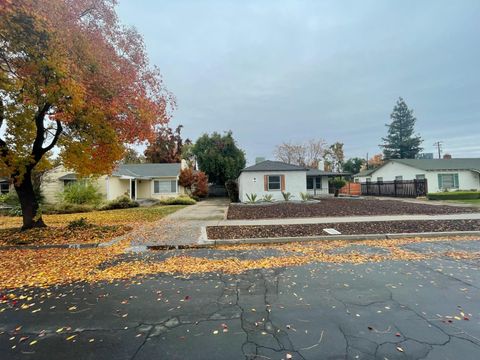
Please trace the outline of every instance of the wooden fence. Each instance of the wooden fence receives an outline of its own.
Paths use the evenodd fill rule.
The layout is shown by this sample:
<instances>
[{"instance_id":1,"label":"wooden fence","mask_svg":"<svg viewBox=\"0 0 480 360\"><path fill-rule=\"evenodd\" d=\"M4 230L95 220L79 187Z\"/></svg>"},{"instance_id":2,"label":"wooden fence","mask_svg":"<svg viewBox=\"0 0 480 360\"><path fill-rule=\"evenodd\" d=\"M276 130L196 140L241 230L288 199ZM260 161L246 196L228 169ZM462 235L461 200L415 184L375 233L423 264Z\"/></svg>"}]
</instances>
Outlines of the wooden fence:
<instances>
[{"instance_id":1,"label":"wooden fence","mask_svg":"<svg viewBox=\"0 0 480 360\"><path fill-rule=\"evenodd\" d=\"M361 195L361 184L359 183L349 182L343 187L339 190L339 193L344 195L357 196Z\"/></svg>"},{"instance_id":2,"label":"wooden fence","mask_svg":"<svg viewBox=\"0 0 480 360\"><path fill-rule=\"evenodd\" d=\"M392 181L373 182L361 183L361 194L368 196L375 196L398 197L415 198L421 196L425 196L428 192L428 186L426 178L421 180L414 180Z\"/></svg>"}]
</instances>

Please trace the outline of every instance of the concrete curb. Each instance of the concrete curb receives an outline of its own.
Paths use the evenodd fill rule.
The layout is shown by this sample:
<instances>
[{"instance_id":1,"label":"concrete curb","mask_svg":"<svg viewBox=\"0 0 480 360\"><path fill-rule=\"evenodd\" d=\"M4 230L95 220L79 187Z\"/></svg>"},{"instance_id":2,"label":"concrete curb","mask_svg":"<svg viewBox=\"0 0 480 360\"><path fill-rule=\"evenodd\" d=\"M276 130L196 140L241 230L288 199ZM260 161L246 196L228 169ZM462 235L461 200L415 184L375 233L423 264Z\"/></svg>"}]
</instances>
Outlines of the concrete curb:
<instances>
[{"instance_id":1,"label":"concrete curb","mask_svg":"<svg viewBox=\"0 0 480 360\"><path fill-rule=\"evenodd\" d=\"M35 245L10 245L0 246L0 251L24 249L34 250L51 249L88 249L100 247L100 248L109 247L114 245L123 240L127 234L117 237L107 242L99 243L93 243L71 244L57 244Z\"/></svg>"},{"instance_id":2,"label":"concrete curb","mask_svg":"<svg viewBox=\"0 0 480 360\"><path fill-rule=\"evenodd\" d=\"M369 240L380 240L398 238L409 238L418 237L429 238L451 236L479 236L480 240L480 231L455 231L453 232L438 232L416 233L399 233L377 234L366 234L344 235L311 236L301 237L288 237L266 238L227 239L217 239L215 240L211 239L206 241L205 244L217 245L252 244L286 243L291 242L307 242L329 240L350 240L354 241Z\"/></svg>"}]
</instances>

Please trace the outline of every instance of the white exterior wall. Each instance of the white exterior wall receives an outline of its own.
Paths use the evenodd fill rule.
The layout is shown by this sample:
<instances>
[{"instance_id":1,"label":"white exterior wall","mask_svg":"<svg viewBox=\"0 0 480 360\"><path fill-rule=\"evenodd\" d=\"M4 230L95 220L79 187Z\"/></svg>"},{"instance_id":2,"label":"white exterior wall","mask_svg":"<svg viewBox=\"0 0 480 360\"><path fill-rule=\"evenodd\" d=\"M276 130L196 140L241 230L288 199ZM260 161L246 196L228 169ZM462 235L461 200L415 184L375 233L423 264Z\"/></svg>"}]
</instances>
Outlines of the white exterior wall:
<instances>
[{"instance_id":1,"label":"white exterior wall","mask_svg":"<svg viewBox=\"0 0 480 360\"><path fill-rule=\"evenodd\" d=\"M394 181L397 176L402 176L404 180L414 180L417 175L424 175L428 183L428 192L432 193L442 191L445 189L439 189L438 178L438 174L459 174L459 190L468 190L473 189L480 190L480 174L466 170L444 170L426 171L406 165L395 162L388 162L382 167L378 169L369 176L372 182L377 182L378 177L382 177L384 181ZM362 182L366 182L367 177L355 177Z\"/></svg>"},{"instance_id":2,"label":"white exterior wall","mask_svg":"<svg viewBox=\"0 0 480 360\"><path fill-rule=\"evenodd\" d=\"M57 166L44 174L42 177L41 185L40 187L46 203L51 204L58 202L58 194L63 193L64 186L64 182L58 179L61 177L72 172L67 170L62 166Z\"/></svg>"},{"instance_id":3,"label":"white exterior wall","mask_svg":"<svg viewBox=\"0 0 480 360\"><path fill-rule=\"evenodd\" d=\"M274 200L284 200L280 190L264 191L264 175L285 175L285 192L289 192L294 196L294 200L300 200L300 192L306 192L306 171L287 171L283 172L279 171L273 171L271 172L242 172L238 179L240 202L246 202L247 200L246 194L255 193L260 200L265 194L272 194Z\"/></svg>"}]
</instances>

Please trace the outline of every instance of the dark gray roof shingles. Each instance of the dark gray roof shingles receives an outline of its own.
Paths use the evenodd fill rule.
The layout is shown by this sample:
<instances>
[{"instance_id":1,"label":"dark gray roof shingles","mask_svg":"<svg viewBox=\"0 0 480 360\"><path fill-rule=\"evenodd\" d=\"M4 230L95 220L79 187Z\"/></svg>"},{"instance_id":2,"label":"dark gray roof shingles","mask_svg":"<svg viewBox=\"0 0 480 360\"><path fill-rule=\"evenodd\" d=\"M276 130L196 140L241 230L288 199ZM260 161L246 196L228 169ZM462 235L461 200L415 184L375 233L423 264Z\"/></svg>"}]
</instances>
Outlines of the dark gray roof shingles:
<instances>
[{"instance_id":1,"label":"dark gray roof shingles","mask_svg":"<svg viewBox=\"0 0 480 360\"><path fill-rule=\"evenodd\" d=\"M179 175L181 168L181 163L164 163L160 164L121 164L113 171L112 176L125 176L139 178L145 178L168 177L175 177Z\"/></svg>"},{"instance_id":2,"label":"dark gray roof shingles","mask_svg":"<svg viewBox=\"0 0 480 360\"><path fill-rule=\"evenodd\" d=\"M252 172L281 171L308 171L307 168L278 161L265 160L265 161L261 162L241 170L243 172Z\"/></svg>"}]
</instances>

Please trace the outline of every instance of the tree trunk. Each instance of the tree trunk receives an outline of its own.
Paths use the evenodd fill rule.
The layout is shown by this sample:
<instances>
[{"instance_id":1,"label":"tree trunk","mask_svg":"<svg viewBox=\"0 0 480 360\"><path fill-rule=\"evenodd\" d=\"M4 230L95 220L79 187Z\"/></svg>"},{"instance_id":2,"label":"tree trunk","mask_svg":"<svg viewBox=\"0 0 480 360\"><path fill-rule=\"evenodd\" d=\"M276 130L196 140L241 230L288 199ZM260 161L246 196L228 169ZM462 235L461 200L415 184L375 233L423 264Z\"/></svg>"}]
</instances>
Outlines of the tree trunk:
<instances>
[{"instance_id":1,"label":"tree trunk","mask_svg":"<svg viewBox=\"0 0 480 360\"><path fill-rule=\"evenodd\" d=\"M46 226L39 212L39 204L35 195L34 189L32 181L31 171L27 171L23 178L22 183L14 185L17 195L18 195L21 207L23 219L23 223L22 230L34 228L46 227Z\"/></svg>"}]
</instances>

